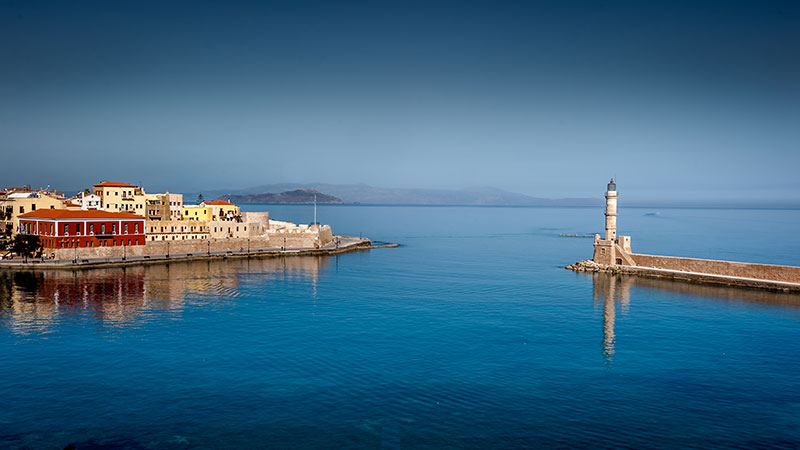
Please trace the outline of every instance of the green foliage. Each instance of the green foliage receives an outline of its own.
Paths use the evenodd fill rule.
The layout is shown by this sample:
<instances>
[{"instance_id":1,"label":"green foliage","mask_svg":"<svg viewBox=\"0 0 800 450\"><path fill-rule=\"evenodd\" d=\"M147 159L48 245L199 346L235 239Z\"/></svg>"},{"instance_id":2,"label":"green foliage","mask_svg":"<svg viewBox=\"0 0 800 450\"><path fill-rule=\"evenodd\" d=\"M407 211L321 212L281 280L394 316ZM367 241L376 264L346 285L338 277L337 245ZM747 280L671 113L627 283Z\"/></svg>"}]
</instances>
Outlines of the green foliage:
<instances>
[{"instance_id":1,"label":"green foliage","mask_svg":"<svg viewBox=\"0 0 800 450\"><path fill-rule=\"evenodd\" d=\"M14 236L11 242L13 252L25 258L36 257L41 257L43 250L39 237L34 235L18 234Z\"/></svg>"}]
</instances>

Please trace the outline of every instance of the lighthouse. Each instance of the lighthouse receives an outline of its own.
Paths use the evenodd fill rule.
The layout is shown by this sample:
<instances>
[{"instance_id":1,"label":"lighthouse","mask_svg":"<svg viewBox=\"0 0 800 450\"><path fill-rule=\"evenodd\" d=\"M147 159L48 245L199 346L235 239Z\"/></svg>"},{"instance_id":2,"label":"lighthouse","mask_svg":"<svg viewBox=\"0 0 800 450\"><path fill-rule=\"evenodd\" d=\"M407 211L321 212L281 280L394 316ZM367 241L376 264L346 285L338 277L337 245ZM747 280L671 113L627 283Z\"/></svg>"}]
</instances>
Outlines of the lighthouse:
<instances>
[{"instance_id":1,"label":"lighthouse","mask_svg":"<svg viewBox=\"0 0 800 450\"><path fill-rule=\"evenodd\" d=\"M617 194L616 185L612 177L607 186L607 191L605 195L606 200L605 219L605 239L611 241L616 240L617 236L616 224L617 210Z\"/></svg>"},{"instance_id":2,"label":"lighthouse","mask_svg":"<svg viewBox=\"0 0 800 450\"><path fill-rule=\"evenodd\" d=\"M616 183L612 177L607 186L607 190L605 194L606 203L605 210L605 235L602 239L599 233L595 235L594 244L594 251L593 262L605 265L626 265L635 266L636 264L631 251L631 240L630 236L617 236L617 206L618 196Z\"/></svg>"}]
</instances>

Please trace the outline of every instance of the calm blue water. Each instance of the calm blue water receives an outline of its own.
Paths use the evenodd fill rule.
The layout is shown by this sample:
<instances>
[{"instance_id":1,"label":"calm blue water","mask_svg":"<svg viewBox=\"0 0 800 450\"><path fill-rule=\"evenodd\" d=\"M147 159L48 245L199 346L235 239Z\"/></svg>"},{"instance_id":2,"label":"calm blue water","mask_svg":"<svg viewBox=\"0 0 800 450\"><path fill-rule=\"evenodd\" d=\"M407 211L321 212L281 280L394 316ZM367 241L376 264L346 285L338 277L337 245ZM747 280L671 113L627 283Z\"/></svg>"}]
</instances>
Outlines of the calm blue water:
<instances>
[{"instance_id":1,"label":"calm blue water","mask_svg":"<svg viewBox=\"0 0 800 450\"><path fill-rule=\"evenodd\" d=\"M603 224L602 208L322 207L319 220L333 224L336 232L401 243L400 247L337 256L200 262L96 271L0 274L0 448L60 449L71 443L80 448L186 449L203 448L508 448L531 447L641 448L800 447L800 296L666 281L571 273L560 267L591 256L591 239L559 238L558 233L599 233ZM620 232L632 235L634 251L640 252L800 265L800 210L621 209ZM273 218L310 222L313 210L305 206L269 206Z\"/></svg>"}]
</instances>

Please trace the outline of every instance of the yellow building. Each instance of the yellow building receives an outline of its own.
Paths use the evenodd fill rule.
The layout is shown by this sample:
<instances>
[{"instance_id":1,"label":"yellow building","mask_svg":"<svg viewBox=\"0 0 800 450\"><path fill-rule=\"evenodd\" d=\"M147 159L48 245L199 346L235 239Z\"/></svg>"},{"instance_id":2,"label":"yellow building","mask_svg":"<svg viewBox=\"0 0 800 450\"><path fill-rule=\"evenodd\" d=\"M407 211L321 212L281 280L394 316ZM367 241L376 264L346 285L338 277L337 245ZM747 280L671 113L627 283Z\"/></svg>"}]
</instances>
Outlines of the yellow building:
<instances>
[{"instance_id":1,"label":"yellow building","mask_svg":"<svg viewBox=\"0 0 800 450\"><path fill-rule=\"evenodd\" d=\"M212 208L203 206L202 205L183 205L182 210L183 220L210 221L212 220Z\"/></svg>"},{"instance_id":2,"label":"yellow building","mask_svg":"<svg viewBox=\"0 0 800 450\"><path fill-rule=\"evenodd\" d=\"M0 226L5 230L9 230L16 233L19 225L19 215L42 209L65 209L64 202L42 191L33 191L24 190L0 193Z\"/></svg>"},{"instance_id":3,"label":"yellow building","mask_svg":"<svg viewBox=\"0 0 800 450\"><path fill-rule=\"evenodd\" d=\"M104 181L93 186L93 193L101 198L101 210L109 212L126 212L136 214L142 216L146 216L146 194L142 188L125 183L117 182Z\"/></svg>"},{"instance_id":4,"label":"yellow building","mask_svg":"<svg viewBox=\"0 0 800 450\"><path fill-rule=\"evenodd\" d=\"M183 220L189 220L213 221L218 220L234 220L241 221L240 210L238 206L221 200L203 202L198 205L184 205L182 209L183 211Z\"/></svg>"}]
</instances>

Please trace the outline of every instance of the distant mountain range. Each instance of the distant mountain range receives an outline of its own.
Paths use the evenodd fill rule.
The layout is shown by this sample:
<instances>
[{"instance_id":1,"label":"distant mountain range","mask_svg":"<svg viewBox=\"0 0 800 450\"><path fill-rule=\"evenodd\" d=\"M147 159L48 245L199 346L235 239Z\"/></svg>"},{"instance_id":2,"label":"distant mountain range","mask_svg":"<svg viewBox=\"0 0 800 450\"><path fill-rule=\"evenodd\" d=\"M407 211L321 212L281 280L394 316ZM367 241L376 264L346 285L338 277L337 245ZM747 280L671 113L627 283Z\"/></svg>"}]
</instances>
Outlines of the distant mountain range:
<instances>
[{"instance_id":1,"label":"distant mountain range","mask_svg":"<svg viewBox=\"0 0 800 450\"><path fill-rule=\"evenodd\" d=\"M209 190L202 193L207 198L219 198L227 200L229 195L233 203L313 203L313 194L316 193L318 203L346 203L404 205L457 205L480 206L596 206L604 204L602 198L568 198L556 199L540 198L489 187L483 187L463 189L380 188L362 184L343 185L316 183L305 184L293 183L276 184L256 186L243 189L221 190ZM184 193L188 203L200 193Z\"/></svg>"},{"instance_id":2,"label":"distant mountain range","mask_svg":"<svg viewBox=\"0 0 800 450\"><path fill-rule=\"evenodd\" d=\"M229 201L235 204L260 203L295 204L310 204L315 201L320 204L340 204L344 202L340 199L333 196L321 193L314 189L298 189L279 193L269 193L220 196L219 199Z\"/></svg>"}]
</instances>

